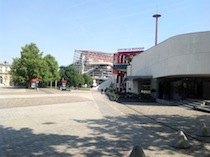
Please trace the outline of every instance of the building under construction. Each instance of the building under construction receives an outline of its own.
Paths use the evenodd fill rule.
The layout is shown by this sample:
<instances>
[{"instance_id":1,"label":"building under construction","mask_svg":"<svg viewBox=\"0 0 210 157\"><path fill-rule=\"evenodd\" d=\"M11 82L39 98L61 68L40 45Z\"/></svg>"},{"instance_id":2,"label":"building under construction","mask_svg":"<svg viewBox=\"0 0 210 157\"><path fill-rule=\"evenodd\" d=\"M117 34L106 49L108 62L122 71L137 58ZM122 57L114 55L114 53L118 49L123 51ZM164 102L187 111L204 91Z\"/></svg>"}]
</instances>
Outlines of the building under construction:
<instances>
[{"instance_id":1,"label":"building under construction","mask_svg":"<svg viewBox=\"0 0 210 157\"><path fill-rule=\"evenodd\" d=\"M92 77L94 81L94 84L95 86L106 80L110 77L112 76L113 58L113 54L95 51L83 50L75 50L74 56L73 65L81 74L90 74Z\"/></svg>"}]
</instances>

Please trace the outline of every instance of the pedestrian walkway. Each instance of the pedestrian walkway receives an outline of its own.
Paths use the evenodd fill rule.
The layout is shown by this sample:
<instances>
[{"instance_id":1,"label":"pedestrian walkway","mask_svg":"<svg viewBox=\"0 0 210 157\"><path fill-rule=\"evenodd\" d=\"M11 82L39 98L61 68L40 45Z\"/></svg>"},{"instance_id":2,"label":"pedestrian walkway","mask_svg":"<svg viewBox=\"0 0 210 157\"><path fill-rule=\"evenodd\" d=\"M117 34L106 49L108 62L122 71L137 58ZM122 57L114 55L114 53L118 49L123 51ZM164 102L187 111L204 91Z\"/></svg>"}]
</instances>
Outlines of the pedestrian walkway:
<instances>
[{"instance_id":1,"label":"pedestrian walkway","mask_svg":"<svg viewBox=\"0 0 210 157\"><path fill-rule=\"evenodd\" d=\"M93 154L98 151L97 147L97 143L93 143L95 141L99 143L101 142L94 136L94 130L90 128L87 124L81 122L96 119L100 119L102 118L100 114L93 104L89 102L76 102L78 103L73 103L49 105L28 107L17 108L3 109L0 110L0 151L1 157L6 157L11 156L20 157L24 156L28 157L33 156L59 156L88 156L89 153Z\"/></svg>"},{"instance_id":2,"label":"pedestrian walkway","mask_svg":"<svg viewBox=\"0 0 210 157\"><path fill-rule=\"evenodd\" d=\"M4 103L10 107L0 108L0 156L4 157L13 156L19 157L42 156L59 156L92 157L105 157L109 156L118 157L128 157L134 145L141 145L147 157L192 157L207 156L210 150L208 141L199 141L192 136L188 137L191 145L189 149L180 150L172 147L172 141L176 132L179 128L187 132L187 136L196 128L197 122L201 122L208 121L209 114L191 110L187 110L187 108L166 106L159 104L130 103L122 104L111 101L103 94L95 90L74 93L69 92L69 96L65 95L66 94L57 92L37 94L39 96L33 97L34 95L28 94L29 97L15 98L9 97L0 99L0 106ZM22 106L18 106L19 101Z\"/></svg>"},{"instance_id":3,"label":"pedestrian walkway","mask_svg":"<svg viewBox=\"0 0 210 157\"><path fill-rule=\"evenodd\" d=\"M143 146L147 155L156 156L205 156L210 155L210 137L202 137L198 135L199 130L202 126L204 122L210 128L210 114L208 113L196 111L182 106L177 106L163 105L159 103L144 103L138 102L124 103L118 103L113 101L109 101L105 95L99 94L98 95L94 94L99 100L107 102L111 106L117 110L122 113L127 117L131 119L131 124L139 123L139 127L143 128L148 131L143 135L143 139L135 140L139 145ZM172 142L174 139L176 133L180 130L184 131L189 139L191 146L189 149L183 150L176 149L172 147ZM140 136L137 138L142 138L141 134L133 129L133 134L137 134Z\"/></svg>"},{"instance_id":4,"label":"pedestrian walkway","mask_svg":"<svg viewBox=\"0 0 210 157\"><path fill-rule=\"evenodd\" d=\"M18 157L27 156L25 157L36 156L73 156L78 157L101 156L124 156L124 153L130 150L124 142L126 137L121 136L123 132L119 131L121 126L117 126L117 122L122 121L123 125L127 125L127 121L123 121L125 118L116 117L111 120L104 115L99 108L97 100L89 99L82 101L82 97L92 97L90 92L84 92L82 93L78 93L76 98L79 101L75 102L50 104L46 105L44 104L37 106L28 106L28 102L21 102L25 105L21 107L14 106L11 108L4 108L0 109L0 153L2 157L13 156ZM111 114L108 115L111 116L119 112L113 110L109 105L108 107ZM37 97L37 100L40 104L43 103L40 97ZM14 98L7 98L13 102ZM62 101L61 97L57 97L58 100ZM29 99L34 100L29 94ZM20 101L24 100L27 98L21 98Z\"/></svg>"}]
</instances>

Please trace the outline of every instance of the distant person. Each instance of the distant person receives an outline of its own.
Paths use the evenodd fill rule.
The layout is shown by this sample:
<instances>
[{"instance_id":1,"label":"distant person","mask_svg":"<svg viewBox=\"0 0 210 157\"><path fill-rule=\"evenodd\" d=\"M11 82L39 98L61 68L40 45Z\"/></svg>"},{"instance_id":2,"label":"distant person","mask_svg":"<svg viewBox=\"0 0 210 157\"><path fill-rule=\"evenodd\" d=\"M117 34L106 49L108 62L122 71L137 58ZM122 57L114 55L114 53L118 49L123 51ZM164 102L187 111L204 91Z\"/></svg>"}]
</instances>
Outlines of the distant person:
<instances>
[{"instance_id":1,"label":"distant person","mask_svg":"<svg viewBox=\"0 0 210 157\"><path fill-rule=\"evenodd\" d=\"M103 89L101 89L101 94L103 94Z\"/></svg>"}]
</instances>

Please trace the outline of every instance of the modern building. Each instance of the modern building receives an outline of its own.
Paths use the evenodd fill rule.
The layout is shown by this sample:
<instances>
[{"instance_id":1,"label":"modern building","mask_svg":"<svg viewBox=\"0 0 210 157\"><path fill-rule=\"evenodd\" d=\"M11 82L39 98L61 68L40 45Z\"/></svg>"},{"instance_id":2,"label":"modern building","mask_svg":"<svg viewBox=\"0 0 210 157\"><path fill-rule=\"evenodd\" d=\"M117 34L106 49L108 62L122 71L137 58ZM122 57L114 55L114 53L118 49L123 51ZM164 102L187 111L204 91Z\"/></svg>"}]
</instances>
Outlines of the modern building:
<instances>
[{"instance_id":1,"label":"modern building","mask_svg":"<svg viewBox=\"0 0 210 157\"><path fill-rule=\"evenodd\" d=\"M0 85L4 85L8 86L12 84L12 79L10 74L9 73L11 65L7 62L5 61L4 63L0 63Z\"/></svg>"},{"instance_id":2,"label":"modern building","mask_svg":"<svg viewBox=\"0 0 210 157\"><path fill-rule=\"evenodd\" d=\"M170 38L145 51L134 57L131 64L127 67L127 85L130 84L131 88L131 92L138 94L145 94L152 92L155 98L164 99L169 99L178 100L188 98L210 99L210 30L205 32L201 32L178 35ZM128 87L125 91L129 92Z\"/></svg>"},{"instance_id":3,"label":"modern building","mask_svg":"<svg viewBox=\"0 0 210 157\"><path fill-rule=\"evenodd\" d=\"M103 52L86 50L75 50L74 56L73 65L81 74L90 74L92 77L94 81L95 86L106 80L110 77L112 76L113 58L113 54Z\"/></svg>"},{"instance_id":4,"label":"modern building","mask_svg":"<svg viewBox=\"0 0 210 157\"><path fill-rule=\"evenodd\" d=\"M117 93L118 92L124 92L126 91L126 87L128 88L130 87L126 86L127 66L130 65L131 62L134 56L143 52L144 50L143 46L138 48L124 48L116 50L119 51L113 55L114 66L113 67L113 73L115 81L113 81L116 86Z\"/></svg>"}]
</instances>

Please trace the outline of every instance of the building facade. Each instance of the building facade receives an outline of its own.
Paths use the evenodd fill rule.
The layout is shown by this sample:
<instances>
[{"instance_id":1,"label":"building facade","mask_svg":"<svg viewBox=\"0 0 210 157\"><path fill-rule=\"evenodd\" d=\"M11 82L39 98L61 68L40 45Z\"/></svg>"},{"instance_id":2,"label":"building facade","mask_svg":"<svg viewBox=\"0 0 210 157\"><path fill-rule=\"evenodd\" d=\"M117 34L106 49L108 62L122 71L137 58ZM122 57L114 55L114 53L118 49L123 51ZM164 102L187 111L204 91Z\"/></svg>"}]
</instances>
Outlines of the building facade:
<instances>
[{"instance_id":1,"label":"building facade","mask_svg":"<svg viewBox=\"0 0 210 157\"><path fill-rule=\"evenodd\" d=\"M126 87L129 91L130 89L129 85L126 85L127 67L131 62L134 56L135 56L143 52L144 50L143 46L138 48L128 48L118 49L118 52L113 55L114 66L113 67L113 73L115 80L114 85L115 83L117 92L124 92L126 91Z\"/></svg>"},{"instance_id":2,"label":"building facade","mask_svg":"<svg viewBox=\"0 0 210 157\"><path fill-rule=\"evenodd\" d=\"M9 73L11 65L7 62L5 61L4 63L0 63L0 85L4 85L8 86L12 85L12 79L10 74Z\"/></svg>"},{"instance_id":3,"label":"building facade","mask_svg":"<svg viewBox=\"0 0 210 157\"><path fill-rule=\"evenodd\" d=\"M155 98L166 99L173 99L178 100L188 98L193 98L210 99L210 34L210 30L205 32L201 32L185 34L172 37L149 49L144 52L133 58L132 63L127 69L127 77L128 79L127 84L131 84L131 92L138 94L153 92Z\"/></svg>"}]
</instances>

